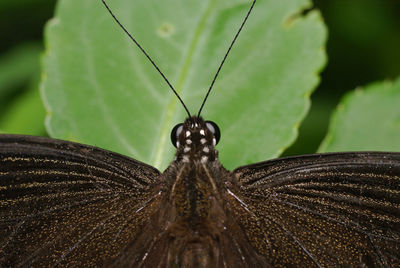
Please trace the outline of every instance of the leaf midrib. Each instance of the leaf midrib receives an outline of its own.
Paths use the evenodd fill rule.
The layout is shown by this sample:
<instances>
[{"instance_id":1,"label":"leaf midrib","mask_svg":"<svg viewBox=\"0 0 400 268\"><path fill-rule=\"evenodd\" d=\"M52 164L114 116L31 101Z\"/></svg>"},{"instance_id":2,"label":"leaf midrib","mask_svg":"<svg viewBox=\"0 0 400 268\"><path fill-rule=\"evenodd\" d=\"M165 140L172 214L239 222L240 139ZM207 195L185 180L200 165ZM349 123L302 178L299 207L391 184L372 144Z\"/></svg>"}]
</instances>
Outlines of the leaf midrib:
<instances>
[{"instance_id":1,"label":"leaf midrib","mask_svg":"<svg viewBox=\"0 0 400 268\"><path fill-rule=\"evenodd\" d=\"M190 66L193 59L194 53L199 42L200 37L204 31L206 22L210 15L216 0L210 0L208 5L197 26L194 34L189 46L189 50L188 51L181 69L179 73L177 85L175 88L178 94L181 95L182 87L185 81ZM154 157L151 161L156 168L160 169L162 162L165 149L166 149L167 137L169 137L170 128L175 109L178 103L178 99L174 95L170 97L169 105L168 103L167 108L167 112L161 128L160 135L156 147Z\"/></svg>"}]
</instances>

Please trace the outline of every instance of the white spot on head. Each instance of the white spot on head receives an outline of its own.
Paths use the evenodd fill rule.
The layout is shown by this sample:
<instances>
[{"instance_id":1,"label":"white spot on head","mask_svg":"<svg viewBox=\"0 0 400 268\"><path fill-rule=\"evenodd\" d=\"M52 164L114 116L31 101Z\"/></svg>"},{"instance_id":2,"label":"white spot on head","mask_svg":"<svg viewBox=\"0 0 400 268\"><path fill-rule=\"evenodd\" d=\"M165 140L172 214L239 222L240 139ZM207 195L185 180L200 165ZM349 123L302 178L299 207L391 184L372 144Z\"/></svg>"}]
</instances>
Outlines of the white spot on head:
<instances>
[{"instance_id":1,"label":"white spot on head","mask_svg":"<svg viewBox=\"0 0 400 268\"><path fill-rule=\"evenodd\" d=\"M186 155L185 155L182 157L182 161L186 163L190 162L189 161L189 157Z\"/></svg>"},{"instance_id":2,"label":"white spot on head","mask_svg":"<svg viewBox=\"0 0 400 268\"><path fill-rule=\"evenodd\" d=\"M204 138L203 138L200 140L201 144L205 144L206 143L206 139Z\"/></svg>"},{"instance_id":3,"label":"white spot on head","mask_svg":"<svg viewBox=\"0 0 400 268\"><path fill-rule=\"evenodd\" d=\"M199 124L195 123L195 127L198 127L198 125Z\"/></svg>"},{"instance_id":4,"label":"white spot on head","mask_svg":"<svg viewBox=\"0 0 400 268\"><path fill-rule=\"evenodd\" d=\"M200 135L205 136L205 132L204 129L201 129L200 131Z\"/></svg>"},{"instance_id":5,"label":"white spot on head","mask_svg":"<svg viewBox=\"0 0 400 268\"><path fill-rule=\"evenodd\" d=\"M206 156L202 156L201 161L201 163L206 163L208 161L208 157Z\"/></svg>"},{"instance_id":6,"label":"white spot on head","mask_svg":"<svg viewBox=\"0 0 400 268\"><path fill-rule=\"evenodd\" d=\"M186 144L191 144L193 142L189 139L187 139L186 142Z\"/></svg>"},{"instance_id":7,"label":"white spot on head","mask_svg":"<svg viewBox=\"0 0 400 268\"><path fill-rule=\"evenodd\" d=\"M203 152L208 153L210 152L208 151L210 151L208 147L204 147L203 150Z\"/></svg>"},{"instance_id":8,"label":"white spot on head","mask_svg":"<svg viewBox=\"0 0 400 268\"><path fill-rule=\"evenodd\" d=\"M185 154L186 153L190 151L192 149L189 147L185 146L184 149Z\"/></svg>"},{"instance_id":9,"label":"white spot on head","mask_svg":"<svg viewBox=\"0 0 400 268\"><path fill-rule=\"evenodd\" d=\"M176 143L176 147L179 148L180 146L180 142L178 140Z\"/></svg>"},{"instance_id":10,"label":"white spot on head","mask_svg":"<svg viewBox=\"0 0 400 268\"><path fill-rule=\"evenodd\" d=\"M216 139L214 138L213 137L212 142L213 146L216 146Z\"/></svg>"},{"instance_id":11,"label":"white spot on head","mask_svg":"<svg viewBox=\"0 0 400 268\"><path fill-rule=\"evenodd\" d=\"M188 137L192 134L191 133L190 131L186 131L186 137Z\"/></svg>"}]
</instances>

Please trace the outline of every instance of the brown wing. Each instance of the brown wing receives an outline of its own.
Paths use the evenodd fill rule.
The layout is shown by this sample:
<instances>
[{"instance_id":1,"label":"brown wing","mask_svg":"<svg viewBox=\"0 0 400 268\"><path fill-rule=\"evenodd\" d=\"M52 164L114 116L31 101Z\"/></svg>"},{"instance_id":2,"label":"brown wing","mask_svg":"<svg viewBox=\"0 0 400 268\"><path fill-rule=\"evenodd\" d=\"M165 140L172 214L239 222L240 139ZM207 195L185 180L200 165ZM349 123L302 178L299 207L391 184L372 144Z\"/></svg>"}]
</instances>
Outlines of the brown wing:
<instances>
[{"instance_id":1,"label":"brown wing","mask_svg":"<svg viewBox=\"0 0 400 268\"><path fill-rule=\"evenodd\" d=\"M284 158L241 167L233 172L238 187L231 192L233 212L242 229L253 246L261 254L275 267L313 267L373 266L400 267L400 153L356 152L345 153L321 154Z\"/></svg>"},{"instance_id":2,"label":"brown wing","mask_svg":"<svg viewBox=\"0 0 400 268\"><path fill-rule=\"evenodd\" d=\"M13 135L0 135L0 267L38 267L59 265L70 266L96 266L118 259L128 245L136 240L148 225L150 216L159 208L160 192L155 191L154 186L160 175L159 171L152 167L121 155L93 147L54 139ZM130 256L131 259L141 259L146 252L146 247L137 252L138 256ZM142 246L148 246L152 239L140 238Z\"/></svg>"}]
</instances>

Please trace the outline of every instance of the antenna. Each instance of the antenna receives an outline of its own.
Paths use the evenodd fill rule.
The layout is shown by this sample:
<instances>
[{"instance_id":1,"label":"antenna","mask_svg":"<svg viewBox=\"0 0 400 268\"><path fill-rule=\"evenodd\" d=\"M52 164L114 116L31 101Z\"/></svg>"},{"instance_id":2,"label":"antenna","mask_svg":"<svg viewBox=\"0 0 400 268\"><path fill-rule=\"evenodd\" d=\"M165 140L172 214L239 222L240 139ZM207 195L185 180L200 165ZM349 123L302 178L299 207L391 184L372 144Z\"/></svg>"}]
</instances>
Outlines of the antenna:
<instances>
[{"instance_id":1,"label":"antenna","mask_svg":"<svg viewBox=\"0 0 400 268\"><path fill-rule=\"evenodd\" d=\"M224 63L234 44L239 35L247 20L256 2L256 0L253 0L252 4L247 13L242 23L234 37L220 65L219 66L217 71L208 90L204 99L199 110L197 117L199 117L207 99L216 80Z\"/></svg>"},{"instance_id":2,"label":"antenna","mask_svg":"<svg viewBox=\"0 0 400 268\"><path fill-rule=\"evenodd\" d=\"M177 97L183 106L187 113L189 118L191 118L190 112L186 106L183 101L174 88L164 74L148 54L136 40L128 31L116 17L109 7L105 1L106 0L102 0L102 2L108 11L116 22L129 37L145 55L155 68L160 74Z\"/></svg>"}]
</instances>

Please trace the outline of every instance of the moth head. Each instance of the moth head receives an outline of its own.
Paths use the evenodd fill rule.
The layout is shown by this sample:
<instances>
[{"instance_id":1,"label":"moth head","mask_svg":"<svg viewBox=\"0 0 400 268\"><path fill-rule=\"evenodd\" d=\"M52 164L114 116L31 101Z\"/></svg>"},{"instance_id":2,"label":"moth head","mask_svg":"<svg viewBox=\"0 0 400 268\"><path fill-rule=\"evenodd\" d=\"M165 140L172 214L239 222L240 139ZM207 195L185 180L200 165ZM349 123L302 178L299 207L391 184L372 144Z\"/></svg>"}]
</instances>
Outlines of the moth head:
<instances>
[{"instance_id":1,"label":"moth head","mask_svg":"<svg viewBox=\"0 0 400 268\"><path fill-rule=\"evenodd\" d=\"M220 139L220 130L216 123L204 120L200 117L192 117L187 119L182 123L176 125L171 132L171 142L177 149L177 155L182 157L183 160L190 159L200 159L204 162L210 160L216 159L216 151L214 148Z\"/></svg>"}]
</instances>

